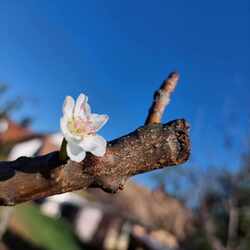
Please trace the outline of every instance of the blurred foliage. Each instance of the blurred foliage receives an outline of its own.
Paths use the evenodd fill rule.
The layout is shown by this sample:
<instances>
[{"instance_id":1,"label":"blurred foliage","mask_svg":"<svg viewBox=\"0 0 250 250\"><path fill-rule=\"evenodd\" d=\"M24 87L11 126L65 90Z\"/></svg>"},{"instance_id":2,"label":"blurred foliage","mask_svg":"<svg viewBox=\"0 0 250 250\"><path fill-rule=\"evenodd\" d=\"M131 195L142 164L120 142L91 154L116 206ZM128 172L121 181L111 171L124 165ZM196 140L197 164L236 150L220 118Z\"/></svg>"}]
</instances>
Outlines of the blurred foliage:
<instances>
[{"instance_id":1,"label":"blurred foliage","mask_svg":"<svg viewBox=\"0 0 250 250\"><path fill-rule=\"evenodd\" d=\"M194 214L197 224L193 233L190 237L186 239L184 244L186 249L213 249L209 237L206 227L209 220L213 225L213 235L221 244L225 249L250 250L250 160L250 149L249 149L242 161L242 165L238 172L234 173L227 172L226 170L217 175L217 184L216 188L208 187L206 191L204 192L202 200L197 205ZM201 216L206 212L206 217ZM229 233L233 231L233 236Z\"/></svg>"},{"instance_id":2,"label":"blurred foliage","mask_svg":"<svg viewBox=\"0 0 250 250\"><path fill-rule=\"evenodd\" d=\"M18 233L31 242L37 246L47 250L77 250L82 249L79 245L78 241L74 235L71 226L61 219L53 219L41 214L39 207L33 204L29 203L30 204L20 205L15 209L12 219L14 227L16 225L18 229Z\"/></svg>"}]
</instances>

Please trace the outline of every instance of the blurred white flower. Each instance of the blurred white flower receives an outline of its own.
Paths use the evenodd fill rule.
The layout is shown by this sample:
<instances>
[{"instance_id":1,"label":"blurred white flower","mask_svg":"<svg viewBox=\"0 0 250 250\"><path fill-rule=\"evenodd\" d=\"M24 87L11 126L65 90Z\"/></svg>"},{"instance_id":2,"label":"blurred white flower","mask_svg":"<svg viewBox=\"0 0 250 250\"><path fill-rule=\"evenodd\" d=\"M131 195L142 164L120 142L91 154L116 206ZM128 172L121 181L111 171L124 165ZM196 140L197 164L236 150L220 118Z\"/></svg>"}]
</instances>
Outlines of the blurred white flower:
<instances>
[{"instance_id":1,"label":"blurred white flower","mask_svg":"<svg viewBox=\"0 0 250 250\"><path fill-rule=\"evenodd\" d=\"M68 157L72 160L77 162L81 162L86 156L86 152L90 152L96 156L100 157L104 155L106 151L107 142L102 136L95 134L106 123L109 118L107 115L102 115L91 113L90 107L88 103L88 97L83 94L80 94L75 104L74 99L70 96L66 96L63 107L63 116L60 121L61 130L65 139L67 142L66 150Z\"/></svg>"}]
</instances>

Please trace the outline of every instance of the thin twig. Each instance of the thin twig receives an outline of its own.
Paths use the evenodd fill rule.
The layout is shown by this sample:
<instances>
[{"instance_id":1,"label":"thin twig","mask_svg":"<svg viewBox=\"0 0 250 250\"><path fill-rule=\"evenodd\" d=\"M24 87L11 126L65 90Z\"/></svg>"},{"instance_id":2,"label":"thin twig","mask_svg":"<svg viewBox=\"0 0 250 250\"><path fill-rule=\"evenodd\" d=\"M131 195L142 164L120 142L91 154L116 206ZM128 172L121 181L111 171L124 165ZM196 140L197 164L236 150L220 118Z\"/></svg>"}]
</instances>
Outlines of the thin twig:
<instances>
[{"instance_id":1,"label":"thin twig","mask_svg":"<svg viewBox=\"0 0 250 250\"><path fill-rule=\"evenodd\" d=\"M169 103L170 101L170 96L171 94L174 90L176 86L179 79L179 74L176 72L172 72L168 77L163 83L160 88L155 94L154 97L154 101L149 111L148 117L147 118L145 124L160 123L163 115L164 111Z\"/></svg>"}]
</instances>

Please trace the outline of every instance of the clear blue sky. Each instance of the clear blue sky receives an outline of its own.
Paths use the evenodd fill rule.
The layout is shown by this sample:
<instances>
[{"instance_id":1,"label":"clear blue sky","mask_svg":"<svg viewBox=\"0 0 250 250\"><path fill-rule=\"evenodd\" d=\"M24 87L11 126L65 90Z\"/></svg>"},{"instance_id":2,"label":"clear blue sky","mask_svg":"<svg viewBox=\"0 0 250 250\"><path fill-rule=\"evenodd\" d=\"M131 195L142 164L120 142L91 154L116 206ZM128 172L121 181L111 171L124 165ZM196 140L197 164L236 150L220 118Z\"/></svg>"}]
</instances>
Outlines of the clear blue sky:
<instances>
[{"instance_id":1,"label":"clear blue sky","mask_svg":"<svg viewBox=\"0 0 250 250\"><path fill-rule=\"evenodd\" d=\"M35 120L33 128L40 131L54 131L58 129L62 102L66 95L76 96L81 92L86 93L95 112L109 114L111 120L101 132L108 140L124 134L143 124L152 99L152 95L170 71L177 69L181 75L181 80L173 96L164 118L166 121L176 118L185 117L192 126L193 160L200 162L210 160L208 165L229 159L240 153L239 143L225 155L224 144L225 135L239 136L240 140L249 132L250 56L250 5L248 0L235 1L229 0L213 1L169 1L163 0L145 1L102 1L24 0L0 0L0 81L7 83L11 86L11 96L21 95L26 101L24 108L17 118L25 114L33 116Z\"/></svg>"}]
</instances>

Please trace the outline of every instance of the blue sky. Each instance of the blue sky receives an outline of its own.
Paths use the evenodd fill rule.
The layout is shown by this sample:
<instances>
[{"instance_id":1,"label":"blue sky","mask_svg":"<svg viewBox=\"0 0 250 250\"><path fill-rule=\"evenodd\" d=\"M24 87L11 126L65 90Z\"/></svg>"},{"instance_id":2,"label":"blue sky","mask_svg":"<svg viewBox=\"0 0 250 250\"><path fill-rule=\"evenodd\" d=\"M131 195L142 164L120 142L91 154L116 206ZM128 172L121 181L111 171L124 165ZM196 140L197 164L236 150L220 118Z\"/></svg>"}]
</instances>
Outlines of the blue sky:
<instances>
[{"instance_id":1,"label":"blue sky","mask_svg":"<svg viewBox=\"0 0 250 250\"><path fill-rule=\"evenodd\" d=\"M192 146L192 161L207 165L231 161L232 169L236 164L236 160L242 148L242 142L249 131L250 53L250 22L249 17L250 5L248 0L234 1L162 1L158 0L152 1L79 1L75 0L69 1L55 0L31 1L0 0L0 81L10 84L10 96L22 96L26 102L22 111L15 118L30 114L34 119L33 129L41 131L58 131L62 101L66 95L76 96L81 92L86 93L95 112L109 114L111 120L101 132L106 138L111 139L124 134L143 124L152 99L153 92L158 88L164 78L173 70L178 70L181 75L181 81L172 97L172 101L165 114L164 121L182 117L186 118L191 125ZM224 138L228 134L235 138L234 148L225 153Z\"/></svg>"}]
</instances>

